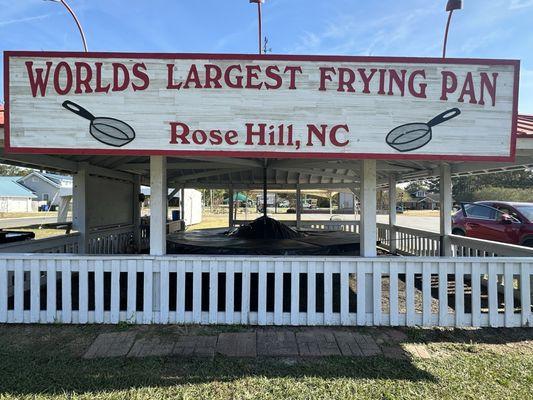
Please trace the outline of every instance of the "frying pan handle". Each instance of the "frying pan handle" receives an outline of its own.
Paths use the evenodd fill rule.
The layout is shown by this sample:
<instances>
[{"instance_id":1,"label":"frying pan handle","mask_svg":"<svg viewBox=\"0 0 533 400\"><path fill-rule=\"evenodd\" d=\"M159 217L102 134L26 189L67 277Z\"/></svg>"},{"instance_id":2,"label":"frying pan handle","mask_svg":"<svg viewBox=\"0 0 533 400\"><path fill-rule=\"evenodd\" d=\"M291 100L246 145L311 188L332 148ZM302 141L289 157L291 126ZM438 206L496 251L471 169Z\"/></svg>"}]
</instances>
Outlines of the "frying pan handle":
<instances>
[{"instance_id":1,"label":"frying pan handle","mask_svg":"<svg viewBox=\"0 0 533 400\"><path fill-rule=\"evenodd\" d=\"M95 116L89 112L89 111L77 104L71 101L67 100L62 103L63 107L72 112L82 117L91 121L95 120Z\"/></svg>"},{"instance_id":2,"label":"frying pan handle","mask_svg":"<svg viewBox=\"0 0 533 400\"><path fill-rule=\"evenodd\" d=\"M428 122L428 127L433 127L456 117L461 114L461 111L457 108L453 108L442 113L434 118Z\"/></svg>"}]
</instances>

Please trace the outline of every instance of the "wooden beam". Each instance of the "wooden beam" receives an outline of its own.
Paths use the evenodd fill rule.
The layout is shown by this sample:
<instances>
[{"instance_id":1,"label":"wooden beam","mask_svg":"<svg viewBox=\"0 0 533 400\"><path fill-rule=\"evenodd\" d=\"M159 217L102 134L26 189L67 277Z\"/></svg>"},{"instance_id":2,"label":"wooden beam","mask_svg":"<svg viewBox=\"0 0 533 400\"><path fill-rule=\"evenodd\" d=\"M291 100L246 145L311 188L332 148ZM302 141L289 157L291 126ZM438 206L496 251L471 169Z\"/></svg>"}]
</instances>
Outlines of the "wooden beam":
<instances>
[{"instance_id":1,"label":"wooden beam","mask_svg":"<svg viewBox=\"0 0 533 400\"><path fill-rule=\"evenodd\" d=\"M3 148L0 152L0 158L3 160L26 165L27 166L31 166L37 169L49 169L73 173L78 170L78 163L74 161L64 159L57 156L41 155L35 154L31 155L21 154L5 154Z\"/></svg>"},{"instance_id":2,"label":"wooden beam","mask_svg":"<svg viewBox=\"0 0 533 400\"><path fill-rule=\"evenodd\" d=\"M226 174L233 172L244 171L248 171L250 168L245 169L239 168L233 168L235 169L219 170L214 170L188 175L177 178L173 180L169 183L181 183L193 180L215 176Z\"/></svg>"}]
</instances>

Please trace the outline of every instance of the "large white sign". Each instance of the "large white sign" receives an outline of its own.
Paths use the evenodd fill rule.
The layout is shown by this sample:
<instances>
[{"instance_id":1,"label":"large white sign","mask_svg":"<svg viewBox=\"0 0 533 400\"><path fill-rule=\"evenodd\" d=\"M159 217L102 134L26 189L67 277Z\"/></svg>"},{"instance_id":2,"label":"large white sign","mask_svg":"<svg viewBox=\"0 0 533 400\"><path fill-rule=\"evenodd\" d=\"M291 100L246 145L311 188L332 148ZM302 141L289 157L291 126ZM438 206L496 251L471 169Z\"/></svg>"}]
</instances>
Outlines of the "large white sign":
<instances>
[{"instance_id":1,"label":"large white sign","mask_svg":"<svg viewBox=\"0 0 533 400\"><path fill-rule=\"evenodd\" d=\"M385 158L471 160L477 159L510 160L514 157L514 127L517 111L519 61L412 59L362 57L145 54L5 52L6 124L6 151L81 154L148 154L270 157Z\"/></svg>"}]
</instances>

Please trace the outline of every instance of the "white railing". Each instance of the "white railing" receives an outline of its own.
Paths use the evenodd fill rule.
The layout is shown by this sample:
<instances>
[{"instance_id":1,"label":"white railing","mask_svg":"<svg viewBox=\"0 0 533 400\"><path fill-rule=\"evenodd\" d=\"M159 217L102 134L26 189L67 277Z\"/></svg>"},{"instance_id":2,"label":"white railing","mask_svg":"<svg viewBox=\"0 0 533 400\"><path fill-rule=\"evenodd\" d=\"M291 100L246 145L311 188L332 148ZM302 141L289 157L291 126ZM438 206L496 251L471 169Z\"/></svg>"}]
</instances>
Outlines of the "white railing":
<instances>
[{"instance_id":1,"label":"white railing","mask_svg":"<svg viewBox=\"0 0 533 400\"><path fill-rule=\"evenodd\" d=\"M450 235L450 239L452 246L452 252L457 257L500 257L504 256L521 257L533 257L533 248L484 240L454 235Z\"/></svg>"},{"instance_id":2,"label":"white railing","mask_svg":"<svg viewBox=\"0 0 533 400\"><path fill-rule=\"evenodd\" d=\"M387 224L378 223L377 226L378 241L380 242L380 246L401 255L409 255L429 257L440 256L440 238L439 233L409 228L397 225L393 226L391 231L391 227Z\"/></svg>"},{"instance_id":3,"label":"white railing","mask_svg":"<svg viewBox=\"0 0 533 400\"><path fill-rule=\"evenodd\" d=\"M134 229L134 225L125 225L127 226L105 228L92 231L89 233L89 237L87 251L88 254L126 254L132 252Z\"/></svg>"},{"instance_id":4,"label":"white railing","mask_svg":"<svg viewBox=\"0 0 533 400\"><path fill-rule=\"evenodd\" d=\"M140 250L145 250L149 248L150 244L150 224L141 224L140 229ZM167 222L166 227L166 233L169 234L185 230L185 220L178 220L174 221Z\"/></svg>"},{"instance_id":5,"label":"white railing","mask_svg":"<svg viewBox=\"0 0 533 400\"><path fill-rule=\"evenodd\" d=\"M61 235L53 237L41 239L24 241L5 244L0 245L0 253L74 253L78 253L79 233L70 233L72 234Z\"/></svg>"},{"instance_id":6,"label":"white railing","mask_svg":"<svg viewBox=\"0 0 533 400\"><path fill-rule=\"evenodd\" d=\"M300 221L300 228L303 229L317 230L336 231L343 231L350 232L359 233L359 221L349 221L321 220L313 221L307 220L305 221ZM292 220L279 220L284 224L291 227L296 227L296 221ZM235 220L233 225L240 226L254 221L246 220Z\"/></svg>"},{"instance_id":7,"label":"white railing","mask_svg":"<svg viewBox=\"0 0 533 400\"><path fill-rule=\"evenodd\" d=\"M533 326L532 302L533 258L449 258L387 257L370 259L331 257L264 257L182 256L177 257L133 256L7 255L0 259L0 323L144 323L283 325L314 325L464 326L518 327ZM500 279L506 283L503 295L499 294L497 286ZM7 289L9 281L14 283L14 291L10 300ZM42 290L46 290L46 299L41 300ZM486 276L488 285L482 285L481 280ZM25 302L25 294L29 294L29 302Z\"/></svg>"}]
</instances>

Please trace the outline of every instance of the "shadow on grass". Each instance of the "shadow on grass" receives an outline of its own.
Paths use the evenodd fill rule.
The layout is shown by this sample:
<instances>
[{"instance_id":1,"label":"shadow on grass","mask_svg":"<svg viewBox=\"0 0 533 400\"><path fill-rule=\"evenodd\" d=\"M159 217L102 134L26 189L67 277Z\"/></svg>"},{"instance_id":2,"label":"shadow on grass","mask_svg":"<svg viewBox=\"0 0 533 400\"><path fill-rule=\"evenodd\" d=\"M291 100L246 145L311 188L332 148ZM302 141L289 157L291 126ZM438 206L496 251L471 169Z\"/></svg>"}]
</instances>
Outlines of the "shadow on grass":
<instances>
[{"instance_id":1,"label":"shadow on grass","mask_svg":"<svg viewBox=\"0 0 533 400\"><path fill-rule=\"evenodd\" d=\"M361 382L374 380L377 386L386 381L419 383L423 385L438 383L437 376L417 366L418 362L382 357L336 357L297 359L259 358L255 359L237 359L218 356L213 360L170 357L152 357L141 359L120 358L110 359L84 360L81 356L96 337L102 332L132 330L137 332L137 337L156 335L170 339L175 335L186 334L215 334L226 331L226 327L170 326L102 326L62 325L46 326L0 325L0 397L45 394L111 392L131 389L183 387L190 385L213 385L250 380L252 385L262 385L265 379L281 381L288 386L301 379L321 383L346 379ZM476 343L499 344L533 340L533 332L529 329L401 329L379 328L331 328L363 333L378 338L393 331L406 333L391 346L398 347L400 343ZM228 331L253 330L249 327L228 327ZM307 328L282 328L297 331Z\"/></svg>"},{"instance_id":2,"label":"shadow on grass","mask_svg":"<svg viewBox=\"0 0 533 400\"><path fill-rule=\"evenodd\" d=\"M110 392L133 389L152 388L230 382L256 378L260 380L267 379L296 380L300 379L323 380L350 379L358 380L377 379L436 382L432 375L415 367L410 361L386 359L382 357L356 358L332 357L310 360L256 359L252 360L217 357L213 360L187 359L171 357L163 358L127 359L127 358L91 360L61 356L57 357L48 357L27 353L22 355L13 353L6 354L5 349L1 352L3 360L0 370L0 395L25 395L74 393Z\"/></svg>"},{"instance_id":3,"label":"shadow on grass","mask_svg":"<svg viewBox=\"0 0 533 400\"><path fill-rule=\"evenodd\" d=\"M45 394L111 392L132 389L182 387L189 385L204 385L250 381L252 385L261 385L264 378L286 384L303 379L319 382L342 379L361 380L383 380L433 383L437 381L433 375L419 368L410 360L393 359L382 357L353 357L295 358L271 358L239 359L217 356L213 359L195 359L176 357L150 357L141 359L121 358L87 360L80 357L99 333L112 331L135 330L139 338L145 335L171 335L181 331L182 327L145 327L77 326L0 326L0 397ZM189 333L207 333L205 327L187 327ZM211 334L219 331L214 327Z\"/></svg>"}]
</instances>

